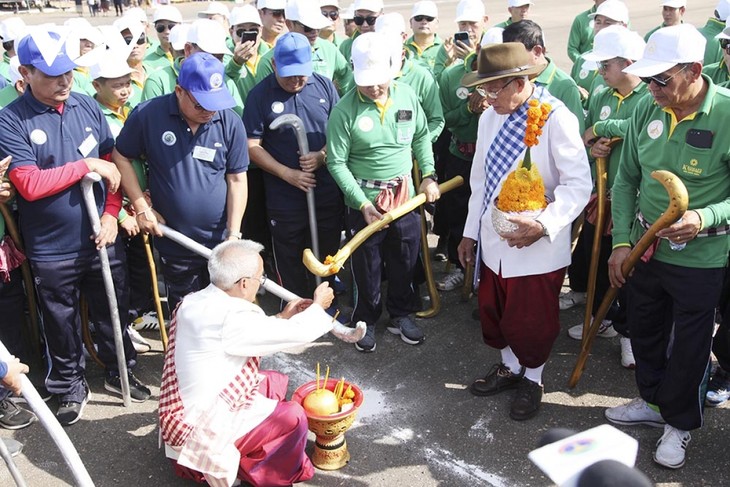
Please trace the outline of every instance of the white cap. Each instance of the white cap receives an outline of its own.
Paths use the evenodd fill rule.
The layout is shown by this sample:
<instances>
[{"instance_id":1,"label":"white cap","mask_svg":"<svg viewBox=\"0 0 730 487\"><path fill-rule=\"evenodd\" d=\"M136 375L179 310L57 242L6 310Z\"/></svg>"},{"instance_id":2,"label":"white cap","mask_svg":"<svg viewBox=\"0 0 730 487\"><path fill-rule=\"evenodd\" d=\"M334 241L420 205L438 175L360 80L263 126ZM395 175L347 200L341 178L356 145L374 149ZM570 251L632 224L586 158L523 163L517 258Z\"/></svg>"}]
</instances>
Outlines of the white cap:
<instances>
[{"instance_id":1,"label":"white cap","mask_svg":"<svg viewBox=\"0 0 730 487\"><path fill-rule=\"evenodd\" d=\"M392 52L392 47L387 36L379 33L371 32L360 35L356 37L352 45L351 57L353 65L353 71L355 83L359 86L371 86L383 84L391 80L393 75L392 56L388 56L383 54Z\"/></svg>"},{"instance_id":2,"label":"white cap","mask_svg":"<svg viewBox=\"0 0 730 487\"><path fill-rule=\"evenodd\" d=\"M345 20L350 20L354 18L354 4L350 4L346 9L341 11L340 13L340 17Z\"/></svg>"},{"instance_id":3,"label":"white cap","mask_svg":"<svg viewBox=\"0 0 730 487\"><path fill-rule=\"evenodd\" d=\"M187 37L187 43L195 44L203 51L210 54L232 54L226 43L227 33L222 25L214 20L206 19L197 19L191 25Z\"/></svg>"},{"instance_id":4,"label":"white cap","mask_svg":"<svg viewBox=\"0 0 730 487\"><path fill-rule=\"evenodd\" d=\"M113 22L113 27L120 33L125 30L129 30L133 38L133 43L137 41L144 32L144 28L140 22L135 19L131 17L125 17L123 16Z\"/></svg>"},{"instance_id":5,"label":"white cap","mask_svg":"<svg viewBox=\"0 0 730 487\"><path fill-rule=\"evenodd\" d=\"M179 23L172 28L169 33L169 41L175 51L183 51L185 45L188 40L188 36L191 26L190 24L185 24Z\"/></svg>"},{"instance_id":6,"label":"white cap","mask_svg":"<svg viewBox=\"0 0 730 487\"><path fill-rule=\"evenodd\" d=\"M421 0L423 1L416 2L413 6L411 14L411 18L421 15L438 18L438 12L437 5L433 1L429 0Z\"/></svg>"},{"instance_id":7,"label":"white cap","mask_svg":"<svg viewBox=\"0 0 730 487\"><path fill-rule=\"evenodd\" d=\"M80 17L68 18L64 23L63 26L67 28L69 33L69 38L73 37L79 39L86 39L98 46L104 43L104 39L99 30L88 22L85 18Z\"/></svg>"},{"instance_id":8,"label":"white cap","mask_svg":"<svg viewBox=\"0 0 730 487\"><path fill-rule=\"evenodd\" d=\"M319 5L321 7L329 6L333 6L339 9L339 4L338 0L320 0Z\"/></svg>"},{"instance_id":9,"label":"white cap","mask_svg":"<svg viewBox=\"0 0 730 487\"><path fill-rule=\"evenodd\" d=\"M284 10L286 6L287 0L258 0L257 8L260 9L266 8L270 10Z\"/></svg>"},{"instance_id":10,"label":"white cap","mask_svg":"<svg viewBox=\"0 0 730 487\"><path fill-rule=\"evenodd\" d=\"M455 22L475 22L482 21L486 14L484 3L480 0L461 0L457 5Z\"/></svg>"},{"instance_id":11,"label":"white cap","mask_svg":"<svg viewBox=\"0 0 730 487\"><path fill-rule=\"evenodd\" d=\"M208 17L208 15L221 15L227 19L230 14L226 6L219 2L210 2L205 10L198 12L198 18L204 19Z\"/></svg>"},{"instance_id":12,"label":"white cap","mask_svg":"<svg viewBox=\"0 0 730 487\"><path fill-rule=\"evenodd\" d=\"M136 20L142 24L147 24L148 20L147 16L145 12L142 8L138 7L132 7L124 11L123 17L129 17Z\"/></svg>"},{"instance_id":13,"label":"white cap","mask_svg":"<svg viewBox=\"0 0 730 487\"><path fill-rule=\"evenodd\" d=\"M661 5L664 7L677 8L686 7L688 1L684 0L663 0Z\"/></svg>"},{"instance_id":14,"label":"white cap","mask_svg":"<svg viewBox=\"0 0 730 487\"><path fill-rule=\"evenodd\" d=\"M383 0L355 0L353 10L355 11L359 10L370 11L376 13L378 13L382 11L384 7Z\"/></svg>"},{"instance_id":15,"label":"white cap","mask_svg":"<svg viewBox=\"0 0 730 487\"><path fill-rule=\"evenodd\" d=\"M22 79L22 76L19 71L20 62L17 55L10 58L9 63L9 70L10 84L14 85L18 81Z\"/></svg>"},{"instance_id":16,"label":"white cap","mask_svg":"<svg viewBox=\"0 0 730 487\"><path fill-rule=\"evenodd\" d=\"M179 9L173 6L169 5L161 5L154 11L153 18L153 22L156 22L160 20L166 20L178 23L182 23L183 21L182 15Z\"/></svg>"},{"instance_id":17,"label":"white cap","mask_svg":"<svg viewBox=\"0 0 730 487\"><path fill-rule=\"evenodd\" d=\"M654 76L667 70L680 63L703 62L706 41L703 35L691 24L684 23L679 25L662 28L654 32L648 40L641 59L627 67L622 71L641 77Z\"/></svg>"},{"instance_id":18,"label":"white cap","mask_svg":"<svg viewBox=\"0 0 730 487\"><path fill-rule=\"evenodd\" d=\"M726 26L720 33L715 36L716 39L730 39L730 26Z\"/></svg>"},{"instance_id":19,"label":"white cap","mask_svg":"<svg viewBox=\"0 0 730 487\"><path fill-rule=\"evenodd\" d=\"M617 25L611 25L597 33L594 38L593 50L583 54L584 60L597 62L612 59L618 57L635 61L642 58L646 44L641 36L623 26Z\"/></svg>"},{"instance_id":20,"label":"white cap","mask_svg":"<svg viewBox=\"0 0 730 487\"><path fill-rule=\"evenodd\" d=\"M248 4L243 6L233 8L230 14L229 21L232 26L248 23L254 23L262 26L260 15L257 9L252 4Z\"/></svg>"},{"instance_id":21,"label":"white cap","mask_svg":"<svg viewBox=\"0 0 730 487\"><path fill-rule=\"evenodd\" d=\"M375 25L375 32L387 35L395 35L402 36L402 34L406 32L406 26L404 18L400 13L393 12L378 16ZM402 44L402 38L401 36L399 43Z\"/></svg>"},{"instance_id":22,"label":"white cap","mask_svg":"<svg viewBox=\"0 0 730 487\"><path fill-rule=\"evenodd\" d=\"M485 46L488 44L498 44L503 42L503 35L504 29L499 27L492 27L487 30L482 36L480 42L480 46Z\"/></svg>"},{"instance_id":23,"label":"white cap","mask_svg":"<svg viewBox=\"0 0 730 487\"><path fill-rule=\"evenodd\" d=\"M111 56L106 56L97 64L91 67L90 74L91 79L105 78L110 79L118 78L129 74L133 71L128 65L125 58L120 58L119 56L109 55Z\"/></svg>"},{"instance_id":24,"label":"white cap","mask_svg":"<svg viewBox=\"0 0 730 487\"><path fill-rule=\"evenodd\" d=\"M311 0L289 0L286 6L285 15L286 19L292 21L297 21L307 27L314 29L321 29L332 25L330 19L323 16L319 7Z\"/></svg>"},{"instance_id":25,"label":"white cap","mask_svg":"<svg viewBox=\"0 0 730 487\"><path fill-rule=\"evenodd\" d=\"M11 17L0 22L0 37L2 37L2 42L7 42L19 40L27 34L27 26L21 18L17 17Z\"/></svg>"},{"instance_id":26,"label":"white cap","mask_svg":"<svg viewBox=\"0 0 730 487\"><path fill-rule=\"evenodd\" d=\"M520 7L526 5L530 5L534 3L530 0L508 0L508 8Z\"/></svg>"},{"instance_id":27,"label":"white cap","mask_svg":"<svg viewBox=\"0 0 730 487\"><path fill-rule=\"evenodd\" d=\"M606 0L598 6L595 12L587 16L593 18L599 15L603 16L618 22L622 22L628 26L629 20L629 14L628 9L624 2L617 0Z\"/></svg>"},{"instance_id":28,"label":"white cap","mask_svg":"<svg viewBox=\"0 0 730 487\"><path fill-rule=\"evenodd\" d=\"M730 0L719 0L719 1L715 9L718 14L718 19L724 21L730 16Z\"/></svg>"},{"instance_id":29,"label":"white cap","mask_svg":"<svg viewBox=\"0 0 730 487\"><path fill-rule=\"evenodd\" d=\"M98 27L104 39L105 49L101 54L101 56L113 55L125 60L127 59L129 55L136 45L136 41L144 30L141 23L130 17L124 21L130 23L129 27L122 24L122 18L119 18L112 26L104 25ZM128 28L135 40L129 44L127 44L120 32ZM99 60L95 60L91 65L97 64Z\"/></svg>"}]
</instances>

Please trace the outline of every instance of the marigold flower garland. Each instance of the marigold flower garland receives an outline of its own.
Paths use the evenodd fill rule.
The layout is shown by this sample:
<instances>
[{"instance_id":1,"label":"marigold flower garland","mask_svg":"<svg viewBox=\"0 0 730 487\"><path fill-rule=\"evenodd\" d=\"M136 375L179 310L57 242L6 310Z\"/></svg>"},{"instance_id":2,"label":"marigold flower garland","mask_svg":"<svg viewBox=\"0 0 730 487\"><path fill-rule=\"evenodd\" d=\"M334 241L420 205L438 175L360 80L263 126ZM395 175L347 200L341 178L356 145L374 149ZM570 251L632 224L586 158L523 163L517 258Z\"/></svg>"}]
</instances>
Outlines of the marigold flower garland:
<instances>
[{"instance_id":1,"label":"marigold flower garland","mask_svg":"<svg viewBox=\"0 0 730 487\"><path fill-rule=\"evenodd\" d=\"M524 141L527 146L527 149L524 160L520 161L516 170L509 174L501 189L497 203L498 209L505 212L518 212L539 210L546 207L544 183L537 168L531 161L531 148L539 143L538 137L542 134L542 128L548 119L552 106L547 103L542 103L532 98L528 103L527 117Z\"/></svg>"}]
</instances>

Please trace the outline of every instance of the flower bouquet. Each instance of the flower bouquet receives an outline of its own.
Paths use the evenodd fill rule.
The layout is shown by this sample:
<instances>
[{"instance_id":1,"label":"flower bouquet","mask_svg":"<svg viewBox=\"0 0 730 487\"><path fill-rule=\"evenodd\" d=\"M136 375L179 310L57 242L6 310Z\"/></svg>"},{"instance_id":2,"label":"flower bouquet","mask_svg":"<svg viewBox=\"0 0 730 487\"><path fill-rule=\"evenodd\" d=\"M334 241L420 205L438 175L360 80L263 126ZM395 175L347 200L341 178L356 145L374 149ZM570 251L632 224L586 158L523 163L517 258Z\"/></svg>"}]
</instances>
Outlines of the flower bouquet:
<instances>
[{"instance_id":1,"label":"flower bouquet","mask_svg":"<svg viewBox=\"0 0 730 487\"><path fill-rule=\"evenodd\" d=\"M530 148L538 144L538 138L542 133L542 128L547 120L552 107L548 104L532 99L529 103L524 141L527 146L525 157L518 163L518 167L507 176L493 207L492 220L495 231L500 235L512 232L517 229L517 225L507 220L509 216L522 216L536 219L547 205L543 180L536 165L532 164Z\"/></svg>"}]
</instances>

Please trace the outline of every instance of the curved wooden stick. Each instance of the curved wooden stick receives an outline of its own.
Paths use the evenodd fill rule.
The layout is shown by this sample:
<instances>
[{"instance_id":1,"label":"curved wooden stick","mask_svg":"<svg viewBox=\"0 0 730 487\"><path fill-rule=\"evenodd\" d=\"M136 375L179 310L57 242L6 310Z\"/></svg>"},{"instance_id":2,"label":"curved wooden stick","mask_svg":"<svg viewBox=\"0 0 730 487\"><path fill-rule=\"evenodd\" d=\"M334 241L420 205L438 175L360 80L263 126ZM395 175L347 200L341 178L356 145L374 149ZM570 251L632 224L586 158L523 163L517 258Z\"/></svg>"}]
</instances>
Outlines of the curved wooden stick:
<instances>
[{"instance_id":1,"label":"curved wooden stick","mask_svg":"<svg viewBox=\"0 0 730 487\"><path fill-rule=\"evenodd\" d=\"M337 274L344 263L360 245L372 235L386 226L422 205L426 202L426 194L420 193L400 206L386 213L381 220L371 223L361 230L333 256L328 256L323 263L319 262L310 249L305 249L303 253L303 262L309 271L316 275L324 277ZM439 189L442 194L462 185L465 181L461 176L457 176L439 185Z\"/></svg>"},{"instance_id":2,"label":"curved wooden stick","mask_svg":"<svg viewBox=\"0 0 730 487\"><path fill-rule=\"evenodd\" d=\"M162 307L159 292L156 266L151 246L149 240L149 235L143 233L143 240L148 261L149 271L150 269L153 294L160 332L160 335L163 347L163 351L166 352L168 344L168 339Z\"/></svg>"},{"instance_id":3,"label":"curved wooden stick","mask_svg":"<svg viewBox=\"0 0 730 487\"><path fill-rule=\"evenodd\" d=\"M441 307L440 296L435 285L432 266L429 251L427 229L427 224L423 205L420 205L419 210L421 221L420 229L421 247L421 256L431 307L428 309L416 312L416 316L420 318L430 318L436 316L440 311ZM414 188L420 188L421 182L420 171L416 162L414 160L413 175Z\"/></svg>"},{"instance_id":4,"label":"curved wooden stick","mask_svg":"<svg viewBox=\"0 0 730 487\"><path fill-rule=\"evenodd\" d=\"M592 312L597 282L598 268L606 217L607 197L607 181L608 159L604 157L598 157L595 162L597 205L597 214L596 218L587 286L584 321L582 333L582 339L585 340L592 320ZM612 147L622 139L614 138L608 142L609 147Z\"/></svg>"},{"instance_id":5,"label":"curved wooden stick","mask_svg":"<svg viewBox=\"0 0 730 487\"><path fill-rule=\"evenodd\" d=\"M666 190L669 196L669 204L666 210L650 227L642 236L623 263L621 269L623 276L627 278L634 267L641 257L657 238L656 233L676 222L687 211L688 201L688 194L686 188L680 179L671 172L663 170L652 171L652 177L660 182ZM611 287L607 292L600 306L595 315L587 335L582 342L582 347L578 358L569 381L569 388L575 387L581 376L594 341L601 323L618 292L618 288Z\"/></svg>"}]
</instances>

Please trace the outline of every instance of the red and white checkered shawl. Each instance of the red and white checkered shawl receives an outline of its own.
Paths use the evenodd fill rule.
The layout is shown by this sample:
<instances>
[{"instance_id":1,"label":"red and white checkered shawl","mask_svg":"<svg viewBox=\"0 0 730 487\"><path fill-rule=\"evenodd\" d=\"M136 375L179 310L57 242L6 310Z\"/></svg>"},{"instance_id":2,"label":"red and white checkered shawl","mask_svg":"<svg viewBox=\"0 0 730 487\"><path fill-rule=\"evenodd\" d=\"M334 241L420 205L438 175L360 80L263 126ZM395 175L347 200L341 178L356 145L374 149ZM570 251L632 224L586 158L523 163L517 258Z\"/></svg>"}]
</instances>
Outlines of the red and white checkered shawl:
<instances>
[{"instance_id":1,"label":"red and white checkered shawl","mask_svg":"<svg viewBox=\"0 0 730 487\"><path fill-rule=\"evenodd\" d=\"M180 393L175 364L177 308L170 323L168 349L165 357L159 403L159 414L161 433L166 444L177 447L182 446L190 436L194 429L203 426L201 423L189 424L184 421L185 412ZM241 370L229 384L219 393L218 398L226 404L228 411L232 414L250 407L252 399L256 392L260 380L258 372L260 361L260 357L251 357L243 366ZM202 445L203 450L211 445Z\"/></svg>"}]
</instances>

